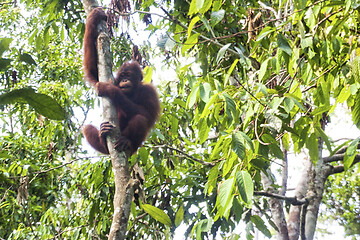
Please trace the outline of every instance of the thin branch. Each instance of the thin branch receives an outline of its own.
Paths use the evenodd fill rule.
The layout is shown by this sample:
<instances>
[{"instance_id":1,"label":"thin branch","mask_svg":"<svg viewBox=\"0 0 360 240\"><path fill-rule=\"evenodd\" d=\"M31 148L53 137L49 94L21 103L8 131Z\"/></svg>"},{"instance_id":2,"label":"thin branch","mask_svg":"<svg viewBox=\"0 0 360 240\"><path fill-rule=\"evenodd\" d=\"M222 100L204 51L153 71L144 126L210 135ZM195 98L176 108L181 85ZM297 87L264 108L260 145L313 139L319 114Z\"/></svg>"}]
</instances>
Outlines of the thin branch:
<instances>
[{"instance_id":1,"label":"thin branch","mask_svg":"<svg viewBox=\"0 0 360 240\"><path fill-rule=\"evenodd\" d=\"M342 8L338 9L340 10L331 13L319 21L313 29L314 29L313 32L313 37L315 37L315 34L320 24L327 20L328 19L332 16L338 13L344 9Z\"/></svg>"},{"instance_id":2,"label":"thin branch","mask_svg":"<svg viewBox=\"0 0 360 240\"><path fill-rule=\"evenodd\" d=\"M260 143L263 145L269 145L272 143L266 143L261 140L259 135L257 131L257 124L259 115L265 110L263 108L262 112L257 114L256 117L254 125L255 125L254 128L254 130L256 138L259 142Z\"/></svg>"},{"instance_id":3,"label":"thin branch","mask_svg":"<svg viewBox=\"0 0 360 240\"><path fill-rule=\"evenodd\" d=\"M308 87L301 92L304 93L317 86L317 83L315 81L330 71L337 66L339 65L337 64L334 65L325 71L320 75L313 79L311 82L315 82L314 84Z\"/></svg>"},{"instance_id":4,"label":"thin branch","mask_svg":"<svg viewBox=\"0 0 360 240\"><path fill-rule=\"evenodd\" d=\"M275 9L269 6L268 6L264 3L260 1L258 1L259 5L263 8L272 12L273 12L277 20L279 17L277 16L279 16Z\"/></svg>"},{"instance_id":5,"label":"thin branch","mask_svg":"<svg viewBox=\"0 0 360 240\"><path fill-rule=\"evenodd\" d=\"M92 158L98 158L98 156L94 156L92 157L83 157L76 159L74 159L68 162L58 166L45 170L37 171L38 172L33 172L33 174L41 174L46 173L50 171L55 170L59 168L61 168L65 166L73 163L80 160Z\"/></svg>"},{"instance_id":6,"label":"thin branch","mask_svg":"<svg viewBox=\"0 0 360 240\"><path fill-rule=\"evenodd\" d=\"M308 201L309 200L305 198L303 199L298 199L295 197L288 197L278 194L261 191L256 191L255 190L254 195L259 196L264 196L278 199L283 200L290 203L290 204L295 205L302 205L307 203Z\"/></svg>"},{"instance_id":7,"label":"thin branch","mask_svg":"<svg viewBox=\"0 0 360 240\"><path fill-rule=\"evenodd\" d=\"M189 29L188 28L185 24L182 23L173 16L165 9L162 7L160 7L163 11L170 19L170 21L174 22L174 23L179 25L185 29ZM225 46L226 45L221 44L213 39L211 38L206 37L193 29L192 28L192 32L196 34L199 34L199 36L207 41L212 43L220 47L221 48ZM239 53L232 49L228 48L227 50L233 54L238 57L241 57Z\"/></svg>"},{"instance_id":8,"label":"thin branch","mask_svg":"<svg viewBox=\"0 0 360 240\"><path fill-rule=\"evenodd\" d=\"M79 226L66 230L61 231L61 232L52 238L49 239L57 239L63 234L67 232L75 230L81 228L89 226L89 224L85 224L87 225L83 225Z\"/></svg>"},{"instance_id":9,"label":"thin branch","mask_svg":"<svg viewBox=\"0 0 360 240\"><path fill-rule=\"evenodd\" d=\"M35 175L29 182L29 184L34 180L35 180L38 175L45 173L61 168L65 166L73 163L80 160L91 158L96 158L94 157L81 157L83 158L74 159L68 162L58 166L45 170L37 171L38 172L33 172L34 176ZM19 177L21 177L20 175Z\"/></svg>"},{"instance_id":10,"label":"thin branch","mask_svg":"<svg viewBox=\"0 0 360 240\"><path fill-rule=\"evenodd\" d=\"M171 21L173 20L169 18L157 13L144 11L138 10L134 10L133 12L123 13L120 12L114 9L113 9L115 13L116 13L121 16L129 16L133 15L137 13L144 14L154 15L170 21Z\"/></svg>"},{"instance_id":11,"label":"thin branch","mask_svg":"<svg viewBox=\"0 0 360 240\"><path fill-rule=\"evenodd\" d=\"M238 78L235 78L238 84L252 97L258 102L265 108L269 107L267 105L263 103L257 98L246 88L245 87L239 80Z\"/></svg>"},{"instance_id":12,"label":"thin branch","mask_svg":"<svg viewBox=\"0 0 360 240\"><path fill-rule=\"evenodd\" d=\"M182 154L183 155L187 158L188 158L193 161L201 164L205 166L211 166L211 167L215 166L216 163L212 162L206 162L200 159L198 159L181 150L165 144L163 145L154 146L153 148L167 148Z\"/></svg>"},{"instance_id":13,"label":"thin branch","mask_svg":"<svg viewBox=\"0 0 360 240\"><path fill-rule=\"evenodd\" d=\"M10 186L7 190L6 188L6 190L1 200L0 201L0 205L2 202L5 198L8 192L11 188Z\"/></svg>"}]
</instances>

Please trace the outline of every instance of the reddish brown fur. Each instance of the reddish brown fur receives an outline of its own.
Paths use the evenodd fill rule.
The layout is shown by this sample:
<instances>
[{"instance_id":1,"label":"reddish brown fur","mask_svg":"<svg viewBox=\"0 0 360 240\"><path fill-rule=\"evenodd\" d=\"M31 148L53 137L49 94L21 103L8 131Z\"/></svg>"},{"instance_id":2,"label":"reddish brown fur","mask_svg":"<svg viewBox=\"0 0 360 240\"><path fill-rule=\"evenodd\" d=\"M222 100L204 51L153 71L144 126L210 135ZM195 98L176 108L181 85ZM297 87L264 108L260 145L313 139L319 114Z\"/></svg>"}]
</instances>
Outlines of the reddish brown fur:
<instances>
[{"instance_id":1,"label":"reddish brown fur","mask_svg":"<svg viewBox=\"0 0 360 240\"><path fill-rule=\"evenodd\" d=\"M135 153L146 137L151 128L154 126L160 112L160 103L156 91L152 85L142 83L143 76L140 66L137 62L125 63L121 66L115 79L115 84L99 82L98 79L96 42L97 36L97 25L101 20L106 19L105 13L99 8L95 8L88 17L85 30L84 43L84 68L86 80L96 87L99 96L109 97L116 108L121 132L121 136L118 140L115 146L119 151L125 151L130 154ZM85 126L83 132L87 140L93 148L100 152L107 154L109 153L105 139L106 134L111 130L112 126L107 123L103 123L99 132L94 126L90 125Z\"/></svg>"},{"instance_id":2,"label":"reddish brown fur","mask_svg":"<svg viewBox=\"0 0 360 240\"><path fill-rule=\"evenodd\" d=\"M85 75L85 79L94 86L98 81L98 75L97 60L98 62L96 44L98 33L97 27L100 21L108 19L105 13L101 8L94 8L87 18L87 22L85 27L84 42L84 58L83 62Z\"/></svg>"}]
</instances>

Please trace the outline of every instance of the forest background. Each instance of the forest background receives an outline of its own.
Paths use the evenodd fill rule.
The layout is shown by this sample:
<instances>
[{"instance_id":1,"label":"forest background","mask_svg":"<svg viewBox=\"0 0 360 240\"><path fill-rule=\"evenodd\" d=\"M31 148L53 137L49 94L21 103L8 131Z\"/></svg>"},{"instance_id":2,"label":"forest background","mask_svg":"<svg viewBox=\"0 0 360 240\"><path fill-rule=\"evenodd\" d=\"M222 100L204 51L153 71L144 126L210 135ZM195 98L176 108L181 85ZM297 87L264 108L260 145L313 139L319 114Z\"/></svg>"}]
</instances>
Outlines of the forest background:
<instances>
[{"instance_id":1,"label":"forest background","mask_svg":"<svg viewBox=\"0 0 360 240\"><path fill-rule=\"evenodd\" d=\"M360 235L359 141L360 113L359 1L314 1L239 1L235 0L149 1L122 1L115 10L122 15L112 34L112 48L114 69L132 57L132 48L136 44L140 49L146 82L152 78L160 97L162 112L160 119L144 144L129 160L131 166L140 166L144 175L142 204L132 203L127 230L128 239L170 239L179 227L187 229L184 237L199 239L255 239L263 237L283 239L311 239L334 234L332 224L335 220L344 230L339 234L355 239ZM112 223L114 187L112 167L108 157L87 150L80 130L89 119L99 124L102 118L99 98L83 80L82 61L82 44L86 15L81 1L54 0L20 1L0 1L0 116L1 120L0 143L0 239L106 239Z\"/></svg>"}]
</instances>

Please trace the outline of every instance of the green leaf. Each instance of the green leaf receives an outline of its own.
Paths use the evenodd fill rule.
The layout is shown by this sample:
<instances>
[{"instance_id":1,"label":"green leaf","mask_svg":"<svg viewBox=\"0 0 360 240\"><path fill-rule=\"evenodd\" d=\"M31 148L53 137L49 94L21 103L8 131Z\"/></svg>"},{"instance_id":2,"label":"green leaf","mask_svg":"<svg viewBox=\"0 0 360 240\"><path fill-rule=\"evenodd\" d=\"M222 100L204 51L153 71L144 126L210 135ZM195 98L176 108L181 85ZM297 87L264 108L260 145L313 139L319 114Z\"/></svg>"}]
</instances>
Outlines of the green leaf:
<instances>
[{"instance_id":1,"label":"green leaf","mask_svg":"<svg viewBox=\"0 0 360 240\"><path fill-rule=\"evenodd\" d=\"M232 134L232 148L233 150L236 154L241 160L245 159L245 153L246 155L245 148L245 147L243 143L243 138L241 134L237 132L238 133Z\"/></svg>"},{"instance_id":2,"label":"green leaf","mask_svg":"<svg viewBox=\"0 0 360 240\"><path fill-rule=\"evenodd\" d=\"M250 148L252 152L255 152L254 146L252 140L243 132L240 131L238 132L247 143L247 144Z\"/></svg>"},{"instance_id":3,"label":"green leaf","mask_svg":"<svg viewBox=\"0 0 360 240\"><path fill-rule=\"evenodd\" d=\"M167 214L162 210L156 207L149 204L145 204L141 206L148 214L156 220L167 226L171 226L172 224L171 220Z\"/></svg>"},{"instance_id":4,"label":"green leaf","mask_svg":"<svg viewBox=\"0 0 360 240\"><path fill-rule=\"evenodd\" d=\"M199 12L203 15L211 8L212 4L212 0L200 0L203 1L202 7L199 9Z\"/></svg>"},{"instance_id":5,"label":"green leaf","mask_svg":"<svg viewBox=\"0 0 360 240\"><path fill-rule=\"evenodd\" d=\"M19 59L21 59L19 60L29 64L36 65L37 65L35 61L30 54L24 53L22 54L21 54Z\"/></svg>"},{"instance_id":6,"label":"green leaf","mask_svg":"<svg viewBox=\"0 0 360 240\"><path fill-rule=\"evenodd\" d=\"M271 238L271 233L268 229L264 222L259 216L255 215L254 215L250 217L250 220L255 224L256 228L260 230L266 237Z\"/></svg>"},{"instance_id":7,"label":"green leaf","mask_svg":"<svg viewBox=\"0 0 360 240\"><path fill-rule=\"evenodd\" d=\"M254 192L254 187L252 179L250 175L247 171L238 171L236 174L236 180L240 196L244 203L249 207L251 206L253 196Z\"/></svg>"},{"instance_id":8,"label":"green leaf","mask_svg":"<svg viewBox=\"0 0 360 240\"><path fill-rule=\"evenodd\" d=\"M303 39L301 39L301 43L299 44L301 44L301 48L306 49L304 48L311 47L313 44L313 37L307 37Z\"/></svg>"},{"instance_id":9,"label":"green leaf","mask_svg":"<svg viewBox=\"0 0 360 240\"><path fill-rule=\"evenodd\" d=\"M277 37L277 41L279 49L283 50L286 53L290 56L292 55L292 50L287 40L282 34L278 34Z\"/></svg>"},{"instance_id":10,"label":"green leaf","mask_svg":"<svg viewBox=\"0 0 360 240\"><path fill-rule=\"evenodd\" d=\"M352 113L352 119L355 125L360 129L360 92L358 92L358 94L356 96L353 107L352 108L351 115Z\"/></svg>"},{"instance_id":11,"label":"green leaf","mask_svg":"<svg viewBox=\"0 0 360 240\"><path fill-rule=\"evenodd\" d=\"M10 155L9 155L8 151L4 150L1 150L0 153L0 158L5 158L3 159L9 158L12 156Z\"/></svg>"},{"instance_id":12,"label":"green leaf","mask_svg":"<svg viewBox=\"0 0 360 240\"><path fill-rule=\"evenodd\" d=\"M98 211L99 213L99 200L95 200L92 205L89 213L89 222L92 227L93 224L95 219L95 215Z\"/></svg>"},{"instance_id":13,"label":"green leaf","mask_svg":"<svg viewBox=\"0 0 360 240\"><path fill-rule=\"evenodd\" d=\"M3 71L7 70L8 69L10 65L12 60L11 59L1 58L0 59L0 70Z\"/></svg>"},{"instance_id":14,"label":"green leaf","mask_svg":"<svg viewBox=\"0 0 360 240\"><path fill-rule=\"evenodd\" d=\"M360 138L356 138L358 139L353 140L348 147L345 154L343 162L344 162L344 169L345 171L349 169L352 165L354 161L355 157L357 153L357 147L359 143L360 139Z\"/></svg>"},{"instance_id":15,"label":"green leaf","mask_svg":"<svg viewBox=\"0 0 360 240\"><path fill-rule=\"evenodd\" d=\"M181 223L183 219L184 215L184 210L183 206L180 206L180 207L177 212L175 216L175 226L178 227Z\"/></svg>"},{"instance_id":16,"label":"green leaf","mask_svg":"<svg viewBox=\"0 0 360 240\"><path fill-rule=\"evenodd\" d=\"M332 152L332 149L331 144L328 137L325 133L321 127L318 126L315 128L318 134L325 143L325 144L327 147L328 151Z\"/></svg>"},{"instance_id":17,"label":"green leaf","mask_svg":"<svg viewBox=\"0 0 360 240\"><path fill-rule=\"evenodd\" d=\"M187 104L188 108L192 108L195 103L197 98L197 94L199 90L199 85L195 85L197 86L194 86L187 100Z\"/></svg>"},{"instance_id":18,"label":"green leaf","mask_svg":"<svg viewBox=\"0 0 360 240\"><path fill-rule=\"evenodd\" d=\"M310 113L313 117L314 116L319 115L329 111L329 110L333 107L329 105L327 106L322 106L318 107L313 111Z\"/></svg>"},{"instance_id":19,"label":"green leaf","mask_svg":"<svg viewBox=\"0 0 360 240\"><path fill-rule=\"evenodd\" d=\"M217 93L212 96L211 97L206 104L202 113L200 117L200 119L204 118L204 117L209 115L210 113L210 108L215 102L218 98L218 93Z\"/></svg>"},{"instance_id":20,"label":"green leaf","mask_svg":"<svg viewBox=\"0 0 360 240\"><path fill-rule=\"evenodd\" d=\"M148 66L144 68L144 74L143 83L144 83L148 84L151 83L152 76L153 74L153 69L155 68L151 67Z\"/></svg>"},{"instance_id":21,"label":"green leaf","mask_svg":"<svg viewBox=\"0 0 360 240\"><path fill-rule=\"evenodd\" d=\"M168 35L165 35L161 36L160 40L159 38L156 44L159 48L164 49L165 49L166 44L169 39L169 36Z\"/></svg>"},{"instance_id":22,"label":"green leaf","mask_svg":"<svg viewBox=\"0 0 360 240\"><path fill-rule=\"evenodd\" d=\"M191 231L191 235L195 234L194 233L195 231L196 235L196 239L198 240L202 240L201 232L206 232L210 231L214 221L210 218L211 219L204 219L200 220L197 224L195 224Z\"/></svg>"},{"instance_id":23,"label":"green leaf","mask_svg":"<svg viewBox=\"0 0 360 240\"><path fill-rule=\"evenodd\" d=\"M306 146L309 151L310 158L312 161L312 162L316 163L319 157L318 146L318 141L316 136L313 132L306 140Z\"/></svg>"},{"instance_id":24,"label":"green leaf","mask_svg":"<svg viewBox=\"0 0 360 240\"><path fill-rule=\"evenodd\" d=\"M216 24L217 24L224 18L225 14L225 10L221 9L219 11L215 11L211 13L211 18L210 23L213 28Z\"/></svg>"},{"instance_id":25,"label":"green leaf","mask_svg":"<svg viewBox=\"0 0 360 240\"><path fill-rule=\"evenodd\" d=\"M340 103L342 103L346 101L351 95L351 91L349 86L344 86L346 87L343 87L340 93L337 98L337 101Z\"/></svg>"},{"instance_id":26,"label":"green leaf","mask_svg":"<svg viewBox=\"0 0 360 240\"><path fill-rule=\"evenodd\" d=\"M55 120L61 120L65 119L65 112L63 108L52 98L44 94L36 93L33 89L29 88L25 88L23 89L17 89L7 93L0 95L0 105L10 104L17 103L27 103L34 108L36 112L48 118Z\"/></svg>"},{"instance_id":27,"label":"green leaf","mask_svg":"<svg viewBox=\"0 0 360 240\"><path fill-rule=\"evenodd\" d=\"M297 0L299 1L295 1L294 3L297 10L304 10L304 9L306 6L307 0Z\"/></svg>"},{"instance_id":28,"label":"green leaf","mask_svg":"<svg viewBox=\"0 0 360 240\"><path fill-rule=\"evenodd\" d=\"M216 143L214 148L213 149L211 154L210 159L211 160L219 158L221 153L224 152L225 152L225 150L224 148L229 145L230 145L230 141L232 141L228 138L226 138L222 136L223 137L220 137ZM228 143L229 141L229 144Z\"/></svg>"},{"instance_id":29,"label":"green leaf","mask_svg":"<svg viewBox=\"0 0 360 240\"><path fill-rule=\"evenodd\" d=\"M273 28L268 26L264 28L259 34L256 39L256 42L259 42L268 35L276 30L276 28Z\"/></svg>"},{"instance_id":30,"label":"green leaf","mask_svg":"<svg viewBox=\"0 0 360 240\"><path fill-rule=\"evenodd\" d=\"M205 193L207 193L210 197L210 195L216 186L217 182L217 180L219 172L218 166L216 164L209 172L207 182L205 186Z\"/></svg>"},{"instance_id":31,"label":"green leaf","mask_svg":"<svg viewBox=\"0 0 360 240\"><path fill-rule=\"evenodd\" d=\"M233 189L234 183L235 182L233 177L224 181L221 185L218 197L219 199L220 206L221 206L224 208L226 208L228 203L230 202L231 194Z\"/></svg>"},{"instance_id":32,"label":"green leaf","mask_svg":"<svg viewBox=\"0 0 360 240\"><path fill-rule=\"evenodd\" d=\"M269 147L270 153L275 157L279 159L283 159L282 160L284 159L284 155L278 144L272 143L274 144L270 144Z\"/></svg>"},{"instance_id":33,"label":"green leaf","mask_svg":"<svg viewBox=\"0 0 360 240\"><path fill-rule=\"evenodd\" d=\"M213 33L213 31L209 22L208 19L203 16L200 16L200 19L203 23L207 30L207 31L212 33L213 37L215 37Z\"/></svg>"},{"instance_id":34,"label":"green leaf","mask_svg":"<svg viewBox=\"0 0 360 240\"><path fill-rule=\"evenodd\" d=\"M239 61L239 59L235 59L231 66L227 72L225 76L224 82L224 86L227 86L229 79L232 73L236 66Z\"/></svg>"},{"instance_id":35,"label":"green leaf","mask_svg":"<svg viewBox=\"0 0 360 240\"><path fill-rule=\"evenodd\" d=\"M226 50L230 47L231 43L229 43L227 44L220 49L217 55L216 61L218 65L220 61L224 56L226 52Z\"/></svg>"},{"instance_id":36,"label":"green leaf","mask_svg":"<svg viewBox=\"0 0 360 240\"><path fill-rule=\"evenodd\" d=\"M197 0L192 0L190 4L188 15L192 15L198 13L197 2Z\"/></svg>"},{"instance_id":37,"label":"green leaf","mask_svg":"<svg viewBox=\"0 0 360 240\"><path fill-rule=\"evenodd\" d=\"M303 111L305 112L307 111L304 106L300 103L301 99L300 99L294 95L292 94L286 93L288 94L283 95L291 99L295 104L296 105Z\"/></svg>"},{"instance_id":38,"label":"green leaf","mask_svg":"<svg viewBox=\"0 0 360 240\"><path fill-rule=\"evenodd\" d=\"M338 18L336 22L334 23L332 23L332 27L328 34L328 36L330 36L337 33L341 28L342 30L347 21L350 16L350 14L345 14L343 18ZM350 0L349 2L351 2Z\"/></svg>"},{"instance_id":39,"label":"green leaf","mask_svg":"<svg viewBox=\"0 0 360 240\"><path fill-rule=\"evenodd\" d=\"M199 11L203 6L204 2L204 0L196 0L196 7Z\"/></svg>"},{"instance_id":40,"label":"green leaf","mask_svg":"<svg viewBox=\"0 0 360 240\"><path fill-rule=\"evenodd\" d=\"M207 139L210 131L210 128L207 123L206 119L201 119L199 123L200 127L199 125L199 142L200 144L204 143Z\"/></svg>"},{"instance_id":41,"label":"green leaf","mask_svg":"<svg viewBox=\"0 0 360 240\"><path fill-rule=\"evenodd\" d=\"M0 55L1 57L3 53L7 50L9 50L9 46L13 39L11 38L0 38Z\"/></svg>"},{"instance_id":42,"label":"green leaf","mask_svg":"<svg viewBox=\"0 0 360 240\"><path fill-rule=\"evenodd\" d=\"M200 97L205 103L209 103L208 102L210 99L211 87L209 83L205 82L204 84L200 84Z\"/></svg>"},{"instance_id":43,"label":"green leaf","mask_svg":"<svg viewBox=\"0 0 360 240\"><path fill-rule=\"evenodd\" d=\"M192 34L186 41L183 46L181 50L182 55L185 55L185 52L191 48L198 42L198 36L199 38L200 34Z\"/></svg>"},{"instance_id":44,"label":"green leaf","mask_svg":"<svg viewBox=\"0 0 360 240\"><path fill-rule=\"evenodd\" d=\"M352 75L357 82L360 83L360 56L358 56L353 59L352 67L351 71Z\"/></svg>"},{"instance_id":45,"label":"green leaf","mask_svg":"<svg viewBox=\"0 0 360 240\"><path fill-rule=\"evenodd\" d=\"M286 96L283 102L284 102L284 108L287 113L290 113L293 108L295 104L292 100L293 99L291 99L287 97Z\"/></svg>"},{"instance_id":46,"label":"green leaf","mask_svg":"<svg viewBox=\"0 0 360 240\"><path fill-rule=\"evenodd\" d=\"M197 15L196 17L194 17L191 21L189 25L187 35L188 33L188 38L191 34L191 32L194 26L200 19Z\"/></svg>"},{"instance_id":47,"label":"green leaf","mask_svg":"<svg viewBox=\"0 0 360 240\"><path fill-rule=\"evenodd\" d=\"M224 94L225 102L226 103L225 106L226 114L228 118L228 123L230 124L232 123L234 118L236 115L236 105L235 103L228 94Z\"/></svg>"},{"instance_id":48,"label":"green leaf","mask_svg":"<svg viewBox=\"0 0 360 240\"><path fill-rule=\"evenodd\" d=\"M223 166L223 176L226 176L230 171L233 167L235 160L239 159L238 158L236 154L232 153L226 158L224 165Z\"/></svg>"},{"instance_id":49,"label":"green leaf","mask_svg":"<svg viewBox=\"0 0 360 240\"><path fill-rule=\"evenodd\" d=\"M270 59L269 58L265 60L261 65L259 72L259 81L262 81L267 72L267 70L268 64Z\"/></svg>"}]
</instances>

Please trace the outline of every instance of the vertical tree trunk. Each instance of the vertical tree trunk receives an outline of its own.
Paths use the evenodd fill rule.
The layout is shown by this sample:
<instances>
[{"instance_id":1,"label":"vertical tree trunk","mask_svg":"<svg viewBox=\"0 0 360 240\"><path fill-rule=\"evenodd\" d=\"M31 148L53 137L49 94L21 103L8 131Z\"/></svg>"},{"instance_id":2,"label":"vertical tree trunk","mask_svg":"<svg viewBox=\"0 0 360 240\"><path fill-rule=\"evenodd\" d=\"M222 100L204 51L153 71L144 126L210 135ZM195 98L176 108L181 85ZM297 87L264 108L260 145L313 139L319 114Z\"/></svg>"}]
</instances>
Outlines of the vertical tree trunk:
<instances>
[{"instance_id":1,"label":"vertical tree trunk","mask_svg":"<svg viewBox=\"0 0 360 240\"><path fill-rule=\"evenodd\" d=\"M309 204L306 209L304 232L301 234L308 240L313 240L316 228L316 224L318 219L318 215L319 209L323 196L324 189L327 178L331 169L326 164L324 160L322 155L323 145L323 141L319 136L318 141L318 145L319 157L314 168L310 177L311 181L309 184L309 190L308 188L307 198L310 199ZM325 116L321 121L321 128L325 131L326 120Z\"/></svg>"},{"instance_id":2,"label":"vertical tree trunk","mask_svg":"<svg viewBox=\"0 0 360 240\"><path fill-rule=\"evenodd\" d=\"M314 170L314 175L313 180L309 186L308 197L311 199L307 208L306 216L305 221L305 236L307 240L311 240L314 238L314 234L316 229L316 225L318 217L319 208L322 200L325 184L331 168L325 164L322 158L320 158L317 163Z\"/></svg>"},{"instance_id":3,"label":"vertical tree trunk","mask_svg":"<svg viewBox=\"0 0 360 240\"><path fill-rule=\"evenodd\" d=\"M270 209L271 209L272 217L279 231L278 234L278 238L276 239L283 240L287 240L289 239L287 226L285 217L283 209L283 201L275 198L271 198L267 201L269 201ZM267 176L263 173L261 173L261 176L265 191L271 193L277 193L273 186L272 188L273 181ZM269 172L268 176L271 176L271 173Z\"/></svg>"},{"instance_id":4,"label":"vertical tree trunk","mask_svg":"<svg viewBox=\"0 0 360 240\"><path fill-rule=\"evenodd\" d=\"M291 240L296 240L299 238L300 232L300 219L302 206L296 205L291 205L290 208L288 220L288 224L289 238ZM313 165L309 158L305 158L304 161L304 167L301 178L300 179L296 187L295 192L295 197L298 199L304 199L306 195L308 188L309 181L311 174L311 170Z\"/></svg>"},{"instance_id":5,"label":"vertical tree trunk","mask_svg":"<svg viewBox=\"0 0 360 240\"><path fill-rule=\"evenodd\" d=\"M114 174L115 186L115 193L113 202L114 206L114 210L113 219L108 239L115 240L125 239L130 211L135 188L137 182L131 179L128 161L126 154L123 152L118 152L114 147L115 144L120 135L120 134L116 110L109 99L105 98L102 98L103 108L103 119L110 122L115 126L115 130L107 137L107 142L112 164ZM99 81L102 82L113 80L112 71L112 60L110 48L110 41L105 21L99 23L98 29L99 33L97 41L98 57L98 65ZM95 7L99 6L96 0L84 0L83 2L84 8L87 14Z\"/></svg>"}]
</instances>

